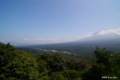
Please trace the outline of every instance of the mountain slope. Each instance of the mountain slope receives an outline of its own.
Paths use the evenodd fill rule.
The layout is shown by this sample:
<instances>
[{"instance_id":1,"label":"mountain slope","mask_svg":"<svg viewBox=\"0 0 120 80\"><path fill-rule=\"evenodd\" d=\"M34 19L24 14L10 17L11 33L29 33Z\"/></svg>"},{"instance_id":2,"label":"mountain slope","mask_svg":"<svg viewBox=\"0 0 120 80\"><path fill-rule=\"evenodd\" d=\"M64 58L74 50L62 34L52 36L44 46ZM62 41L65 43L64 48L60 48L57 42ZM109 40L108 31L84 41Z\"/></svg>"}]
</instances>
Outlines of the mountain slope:
<instances>
[{"instance_id":1,"label":"mountain slope","mask_svg":"<svg viewBox=\"0 0 120 80\"><path fill-rule=\"evenodd\" d=\"M73 54L75 54L79 55L80 58L91 59L92 57L93 51L95 50L96 46L100 47L101 48L107 48L105 49L110 50L114 52L119 52L120 54L120 35L115 33L111 33L105 32L107 30L101 30L95 33L90 37L75 41L71 42L64 43L48 44L38 45L30 46L26 46L27 48L38 49L54 50L59 51L67 51Z\"/></svg>"},{"instance_id":2,"label":"mountain slope","mask_svg":"<svg viewBox=\"0 0 120 80\"><path fill-rule=\"evenodd\" d=\"M105 30L101 30L97 32L91 35L93 36L90 37L81 39L76 41L76 42L85 41L94 41L97 40L95 41L99 40L103 40L101 41L108 40L113 40L117 39L120 40L120 34L117 34L112 32L108 32Z\"/></svg>"}]
</instances>

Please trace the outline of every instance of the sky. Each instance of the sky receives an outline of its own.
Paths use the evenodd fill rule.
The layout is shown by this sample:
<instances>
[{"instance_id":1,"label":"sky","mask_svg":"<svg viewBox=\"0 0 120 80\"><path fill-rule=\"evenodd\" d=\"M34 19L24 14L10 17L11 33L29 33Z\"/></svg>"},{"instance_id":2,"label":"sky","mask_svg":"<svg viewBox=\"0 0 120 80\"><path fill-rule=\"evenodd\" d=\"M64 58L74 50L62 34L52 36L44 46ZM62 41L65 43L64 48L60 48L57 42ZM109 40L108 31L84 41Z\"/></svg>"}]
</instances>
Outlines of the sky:
<instances>
[{"instance_id":1,"label":"sky","mask_svg":"<svg viewBox=\"0 0 120 80\"><path fill-rule=\"evenodd\" d=\"M55 43L72 41L87 37L96 32L103 29L108 30L116 30L120 29L120 0L0 0L0 42L6 43L9 42L23 43L34 44L40 44Z\"/></svg>"}]
</instances>

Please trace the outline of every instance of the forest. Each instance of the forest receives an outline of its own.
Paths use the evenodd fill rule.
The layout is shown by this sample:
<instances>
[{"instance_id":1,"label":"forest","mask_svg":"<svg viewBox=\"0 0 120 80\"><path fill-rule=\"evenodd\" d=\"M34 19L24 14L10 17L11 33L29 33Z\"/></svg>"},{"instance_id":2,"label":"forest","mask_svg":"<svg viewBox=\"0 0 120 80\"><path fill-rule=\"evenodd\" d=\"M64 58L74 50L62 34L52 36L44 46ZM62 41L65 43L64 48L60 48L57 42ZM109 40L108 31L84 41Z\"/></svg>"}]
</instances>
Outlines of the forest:
<instances>
[{"instance_id":1,"label":"forest","mask_svg":"<svg viewBox=\"0 0 120 80\"><path fill-rule=\"evenodd\" d=\"M93 52L94 53L93 55L94 59L88 60L86 60L82 58L80 59L66 56L62 56L62 55L58 53L50 54L52 53L40 52L42 53L37 52L33 55L32 53L27 52L18 50L9 43L7 44L0 43L0 80L120 80L120 53L115 53L109 50L105 50L107 49L105 48L96 47Z\"/></svg>"}]
</instances>

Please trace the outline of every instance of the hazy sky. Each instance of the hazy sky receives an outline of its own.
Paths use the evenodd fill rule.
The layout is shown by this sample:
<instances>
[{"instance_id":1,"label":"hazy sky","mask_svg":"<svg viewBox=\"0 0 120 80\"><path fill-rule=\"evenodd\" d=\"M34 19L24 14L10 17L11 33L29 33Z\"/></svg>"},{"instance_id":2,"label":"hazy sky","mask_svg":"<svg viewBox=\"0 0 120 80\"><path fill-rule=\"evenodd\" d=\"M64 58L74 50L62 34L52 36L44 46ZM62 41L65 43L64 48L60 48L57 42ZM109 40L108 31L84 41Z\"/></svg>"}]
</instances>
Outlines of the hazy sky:
<instances>
[{"instance_id":1,"label":"hazy sky","mask_svg":"<svg viewBox=\"0 0 120 80\"><path fill-rule=\"evenodd\" d=\"M60 42L76 40L94 33L102 29L110 30L115 29L119 29L120 27L120 0L0 0L0 42L10 42L31 43L39 43L37 44L45 43Z\"/></svg>"}]
</instances>

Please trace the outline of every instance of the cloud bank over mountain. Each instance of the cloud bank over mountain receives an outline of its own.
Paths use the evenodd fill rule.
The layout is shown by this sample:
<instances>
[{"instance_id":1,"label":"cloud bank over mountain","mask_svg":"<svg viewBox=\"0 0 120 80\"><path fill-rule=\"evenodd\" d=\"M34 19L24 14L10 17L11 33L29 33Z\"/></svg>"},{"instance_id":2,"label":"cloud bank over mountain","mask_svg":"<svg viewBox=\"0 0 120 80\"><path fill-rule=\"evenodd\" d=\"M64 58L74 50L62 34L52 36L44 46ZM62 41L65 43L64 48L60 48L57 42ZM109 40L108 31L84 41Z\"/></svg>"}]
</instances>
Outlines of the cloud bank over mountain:
<instances>
[{"instance_id":1,"label":"cloud bank over mountain","mask_svg":"<svg viewBox=\"0 0 120 80\"><path fill-rule=\"evenodd\" d=\"M116 39L120 39L120 29L116 29L112 30L101 30L93 34L92 34L89 36L85 35L88 36L78 40L79 41L84 41L97 40L109 40Z\"/></svg>"},{"instance_id":2,"label":"cloud bank over mountain","mask_svg":"<svg viewBox=\"0 0 120 80\"><path fill-rule=\"evenodd\" d=\"M116 34L120 35L120 29L116 29L112 30L101 30L97 33L95 34L100 35L104 35L113 33Z\"/></svg>"},{"instance_id":3,"label":"cloud bank over mountain","mask_svg":"<svg viewBox=\"0 0 120 80\"><path fill-rule=\"evenodd\" d=\"M73 37L69 38L65 37L67 38L38 38L36 39L32 38L34 39L24 38L21 40L17 40L15 41L11 40L1 41L4 43L8 43L9 42L13 45L18 46L16 45L30 44L43 44L58 43L66 42L77 41L83 41L98 40L105 40L110 39L108 40L115 39L120 39L120 29L115 29L111 30L113 29L105 30L106 29L102 30L101 30L93 34L89 33L83 36Z\"/></svg>"}]
</instances>

